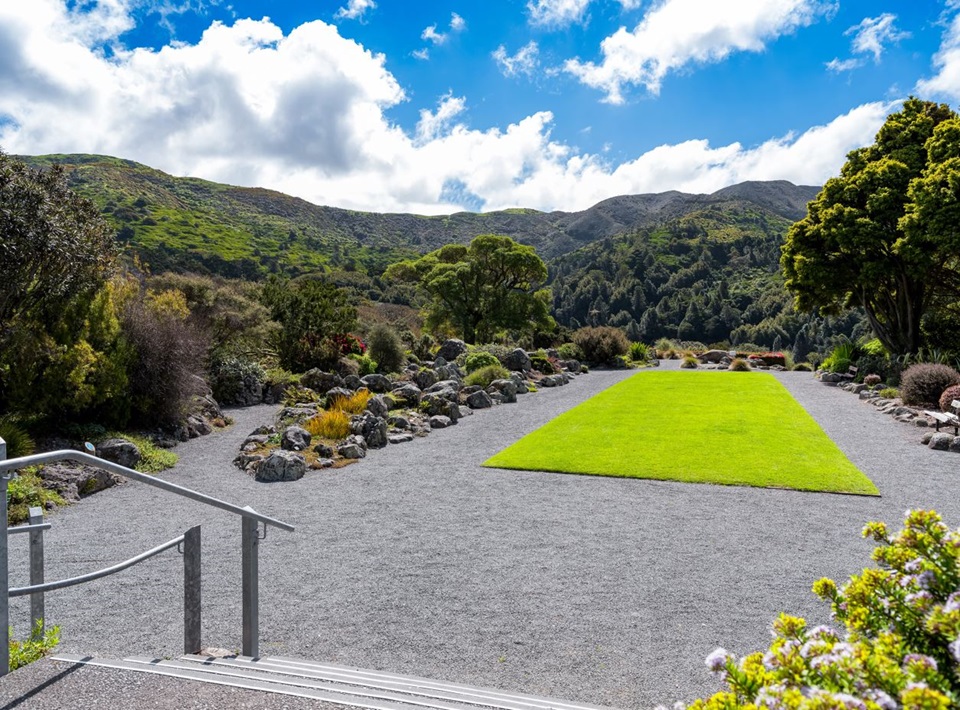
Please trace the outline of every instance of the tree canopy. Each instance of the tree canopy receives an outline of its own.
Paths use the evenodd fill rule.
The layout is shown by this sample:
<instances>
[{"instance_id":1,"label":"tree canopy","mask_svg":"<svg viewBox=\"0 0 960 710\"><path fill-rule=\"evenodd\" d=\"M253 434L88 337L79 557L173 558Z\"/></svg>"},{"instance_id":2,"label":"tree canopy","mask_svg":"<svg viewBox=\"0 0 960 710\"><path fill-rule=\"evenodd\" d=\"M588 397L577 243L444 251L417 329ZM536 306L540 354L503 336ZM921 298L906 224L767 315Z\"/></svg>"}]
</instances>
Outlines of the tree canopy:
<instances>
[{"instance_id":1,"label":"tree canopy","mask_svg":"<svg viewBox=\"0 0 960 710\"><path fill-rule=\"evenodd\" d=\"M429 295L428 319L434 326L449 325L468 342L490 341L497 330L529 331L539 327L549 329L554 325L549 315L550 293L540 288L547 277L547 269L533 247L519 244L507 236L493 235L479 235L467 246L457 244L447 245L420 258L395 264L386 271L387 278L415 283Z\"/></svg>"},{"instance_id":2,"label":"tree canopy","mask_svg":"<svg viewBox=\"0 0 960 710\"><path fill-rule=\"evenodd\" d=\"M872 145L851 152L838 177L831 178L808 207L808 216L792 225L782 251L781 264L787 288L794 293L797 310L834 314L853 307L862 307L876 336L892 354L916 353L924 343L924 320L930 327L937 310L956 300L958 277L958 197L960 193L960 126L956 115L945 105L910 98L900 111L889 116Z\"/></svg>"}]
</instances>

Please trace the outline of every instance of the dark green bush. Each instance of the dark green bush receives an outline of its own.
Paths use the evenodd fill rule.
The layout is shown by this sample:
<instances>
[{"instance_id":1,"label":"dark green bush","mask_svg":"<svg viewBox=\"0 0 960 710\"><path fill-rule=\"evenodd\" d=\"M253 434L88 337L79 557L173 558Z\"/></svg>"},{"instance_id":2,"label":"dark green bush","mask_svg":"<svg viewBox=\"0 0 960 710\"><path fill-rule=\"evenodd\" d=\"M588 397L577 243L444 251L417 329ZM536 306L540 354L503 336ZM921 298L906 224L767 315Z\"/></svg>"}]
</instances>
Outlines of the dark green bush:
<instances>
[{"instance_id":1,"label":"dark green bush","mask_svg":"<svg viewBox=\"0 0 960 710\"><path fill-rule=\"evenodd\" d=\"M403 344L395 330L384 324L377 324L371 331L367 339L370 356L377 362L379 370L383 373L399 372L406 362L406 357Z\"/></svg>"},{"instance_id":2,"label":"dark green bush","mask_svg":"<svg viewBox=\"0 0 960 710\"><path fill-rule=\"evenodd\" d=\"M464 381L467 386L480 386L486 388L493 381L499 379L509 379L510 373L503 366L499 365L490 365L479 369L467 375Z\"/></svg>"},{"instance_id":3,"label":"dark green bush","mask_svg":"<svg viewBox=\"0 0 960 710\"><path fill-rule=\"evenodd\" d=\"M16 417L9 415L0 416L0 436L6 443L6 455L8 459L17 458L30 455L35 451L35 443L27 431Z\"/></svg>"},{"instance_id":4,"label":"dark green bush","mask_svg":"<svg viewBox=\"0 0 960 710\"><path fill-rule=\"evenodd\" d=\"M545 375L550 375L555 374L560 371L558 363L553 360L541 351L530 355L531 366L533 370Z\"/></svg>"},{"instance_id":5,"label":"dark green bush","mask_svg":"<svg viewBox=\"0 0 960 710\"><path fill-rule=\"evenodd\" d=\"M939 403L941 395L949 387L960 383L960 373L947 365L927 363L919 363L909 367L902 373L900 387L900 395L904 405L916 405L927 406Z\"/></svg>"},{"instance_id":6,"label":"dark green bush","mask_svg":"<svg viewBox=\"0 0 960 710\"><path fill-rule=\"evenodd\" d=\"M496 356L488 352L480 350L476 350L467 354L465 358L465 369L468 374L487 366L498 365L501 363Z\"/></svg>"},{"instance_id":7,"label":"dark green bush","mask_svg":"<svg viewBox=\"0 0 960 710\"><path fill-rule=\"evenodd\" d=\"M267 378L266 371L259 363L242 358L234 357L227 357L216 360L212 365L210 371L210 385L215 399L221 404L239 404L244 403L242 395L245 390L253 390L258 383L262 388Z\"/></svg>"},{"instance_id":8,"label":"dark green bush","mask_svg":"<svg viewBox=\"0 0 960 710\"><path fill-rule=\"evenodd\" d=\"M576 344L571 342L572 343L562 343L557 349L559 357L564 360L584 360L584 355L581 349Z\"/></svg>"},{"instance_id":9,"label":"dark green bush","mask_svg":"<svg viewBox=\"0 0 960 710\"><path fill-rule=\"evenodd\" d=\"M607 326L582 328L574 332L573 341L582 351L584 361L595 364L606 364L611 362L618 356L626 355L629 351L630 343L623 331L617 328Z\"/></svg>"}]
</instances>

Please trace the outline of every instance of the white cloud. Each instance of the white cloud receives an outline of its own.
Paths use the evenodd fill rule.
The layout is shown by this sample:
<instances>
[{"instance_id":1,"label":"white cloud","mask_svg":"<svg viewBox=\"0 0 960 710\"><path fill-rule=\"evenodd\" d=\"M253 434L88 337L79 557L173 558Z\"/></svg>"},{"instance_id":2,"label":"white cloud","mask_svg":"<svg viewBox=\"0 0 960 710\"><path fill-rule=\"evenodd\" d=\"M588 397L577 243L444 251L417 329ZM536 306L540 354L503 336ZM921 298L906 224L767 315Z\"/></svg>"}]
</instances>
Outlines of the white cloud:
<instances>
[{"instance_id":1,"label":"white cloud","mask_svg":"<svg viewBox=\"0 0 960 710\"><path fill-rule=\"evenodd\" d=\"M958 11L950 21L944 34L938 52L934 55L933 64L937 72L933 77L919 81L916 86L917 93L921 95L932 95L941 96L956 101L960 100L960 11ZM960 3L949 1L948 6L955 10L960 9Z\"/></svg>"},{"instance_id":2,"label":"white cloud","mask_svg":"<svg viewBox=\"0 0 960 710\"><path fill-rule=\"evenodd\" d=\"M349 0L347 7L340 7L336 13L334 18L341 19L359 19L368 11L376 8L376 4L374 0Z\"/></svg>"},{"instance_id":3,"label":"white cloud","mask_svg":"<svg viewBox=\"0 0 960 710\"><path fill-rule=\"evenodd\" d=\"M870 142L891 107L868 103L823 126L747 148L736 143L712 147L705 139L661 146L619 165L600 155L585 154L551 136L553 114L542 110L505 127L475 128L469 125L465 97L446 94L433 108L423 110L413 135L388 120L387 111L407 98L383 58L340 36L335 26L320 22L306 23L286 34L269 20L241 20L229 26L214 22L195 44L175 43L160 50L119 50L109 59L96 47L124 24L122 14L84 19L84 30L66 34L77 25L58 0L32 0L30 13L19 4L0 3L0 115L0 143L7 152L27 154L83 152L100 153L136 160L176 175L190 175L233 184L273 188L321 204L384 212L449 213L466 204L488 210L519 206L543 209L582 209L613 195L675 189L705 193L745 179L785 179L814 185L837 173L847 151Z\"/></svg>"},{"instance_id":4,"label":"white cloud","mask_svg":"<svg viewBox=\"0 0 960 710\"><path fill-rule=\"evenodd\" d=\"M456 13L452 13L451 19L448 32L437 32L437 24L426 27L421 34L421 39L431 42L436 45L443 45L449 38L450 34L462 32L466 27L466 23L464 19Z\"/></svg>"},{"instance_id":5,"label":"white cloud","mask_svg":"<svg viewBox=\"0 0 960 710\"><path fill-rule=\"evenodd\" d=\"M510 77L520 75L532 76L539 65L539 47L535 41L531 41L520 49L512 56L508 54L504 45L500 45L491 55L499 66L504 76Z\"/></svg>"},{"instance_id":6,"label":"white cloud","mask_svg":"<svg viewBox=\"0 0 960 710\"><path fill-rule=\"evenodd\" d=\"M632 32L623 27L600 43L603 59L599 64L572 59L565 62L564 69L575 76L583 83L606 92L606 101L616 104L623 103L623 88L627 85L642 85L651 93L658 94L662 80L668 73L695 63L719 62L734 52L746 51L761 52L768 42L812 23L821 15L829 13L833 6L818 0L663 0L647 13Z\"/></svg>"},{"instance_id":7,"label":"white cloud","mask_svg":"<svg viewBox=\"0 0 960 710\"><path fill-rule=\"evenodd\" d=\"M582 21L588 6L591 0L528 0L527 5L531 23L537 25L560 26ZM633 0L626 0L627 4Z\"/></svg>"},{"instance_id":8,"label":"white cloud","mask_svg":"<svg viewBox=\"0 0 960 710\"><path fill-rule=\"evenodd\" d=\"M884 13L875 18L865 17L860 23L849 28L845 31L844 35L854 35L851 45L852 54L865 54L872 55L874 62L879 62L887 45L894 44L911 36L909 32L901 31L896 27L896 15L889 13ZM837 72L850 71L864 65L864 59L853 58L842 60L836 58L826 65L829 70Z\"/></svg>"},{"instance_id":9,"label":"white cloud","mask_svg":"<svg viewBox=\"0 0 960 710\"><path fill-rule=\"evenodd\" d=\"M429 60L430 56L429 49L425 48L420 48L422 49L415 50L411 53L414 58L424 61Z\"/></svg>"}]
</instances>

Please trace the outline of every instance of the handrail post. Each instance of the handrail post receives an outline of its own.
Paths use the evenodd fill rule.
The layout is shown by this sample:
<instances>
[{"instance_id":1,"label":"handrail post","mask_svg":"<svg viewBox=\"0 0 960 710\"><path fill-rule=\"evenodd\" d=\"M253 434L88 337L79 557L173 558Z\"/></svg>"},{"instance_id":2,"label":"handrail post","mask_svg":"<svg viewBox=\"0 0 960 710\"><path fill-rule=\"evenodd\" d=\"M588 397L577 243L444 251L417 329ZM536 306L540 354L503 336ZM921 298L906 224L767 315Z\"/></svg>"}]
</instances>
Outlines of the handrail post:
<instances>
[{"instance_id":1,"label":"handrail post","mask_svg":"<svg viewBox=\"0 0 960 710\"><path fill-rule=\"evenodd\" d=\"M242 651L243 655L251 657L259 657L259 628L258 559L259 525L258 521L252 517L242 516ZM254 512L248 505L245 509Z\"/></svg>"},{"instance_id":2,"label":"handrail post","mask_svg":"<svg viewBox=\"0 0 960 710\"><path fill-rule=\"evenodd\" d=\"M195 526L186 531L184 538L183 552L184 570L184 653L189 654L199 653L201 645L201 526Z\"/></svg>"},{"instance_id":3,"label":"handrail post","mask_svg":"<svg viewBox=\"0 0 960 710\"><path fill-rule=\"evenodd\" d=\"M5 472L0 475L0 511L4 532L0 537L0 676L4 676L9 673L9 594L8 543L8 507L7 503L8 489L8 483L13 476L12 472ZM7 443L0 437L0 462L7 459Z\"/></svg>"},{"instance_id":4,"label":"handrail post","mask_svg":"<svg viewBox=\"0 0 960 710\"><path fill-rule=\"evenodd\" d=\"M30 586L44 583L44 550L43 529L30 531L29 536ZM31 594L31 633L38 631L41 635L44 630L45 606L44 591L39 591ZM29 525L43 524L43 510L39 507L29 507Z\"/></svg>"}]
</instances>

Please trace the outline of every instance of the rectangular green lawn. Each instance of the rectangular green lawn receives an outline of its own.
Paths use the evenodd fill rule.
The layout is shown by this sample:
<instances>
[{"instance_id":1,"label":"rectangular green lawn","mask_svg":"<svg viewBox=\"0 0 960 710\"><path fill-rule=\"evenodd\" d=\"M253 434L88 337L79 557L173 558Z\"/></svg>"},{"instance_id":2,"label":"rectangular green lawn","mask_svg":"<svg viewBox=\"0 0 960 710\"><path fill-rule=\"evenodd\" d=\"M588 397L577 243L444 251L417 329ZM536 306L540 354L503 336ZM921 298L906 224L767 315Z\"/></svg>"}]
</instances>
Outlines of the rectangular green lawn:
<instances>
[{"instance_id":1,"label":"rectangular green lawn","mask_svg":"<svg viewBox=\"0 0 960 710\"><path fill-rule=\"evenodd\" d=\"M587 400L484 462L487 467L765 487L871 495L880 495L876 487L849 460L779 382L771 374L751 372L705 371L643 371Z\"/></svg>"}]
</instances>

